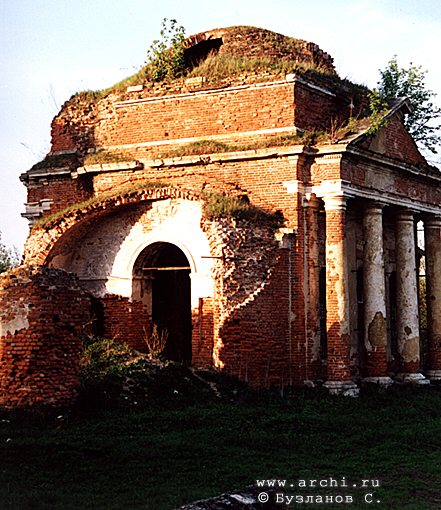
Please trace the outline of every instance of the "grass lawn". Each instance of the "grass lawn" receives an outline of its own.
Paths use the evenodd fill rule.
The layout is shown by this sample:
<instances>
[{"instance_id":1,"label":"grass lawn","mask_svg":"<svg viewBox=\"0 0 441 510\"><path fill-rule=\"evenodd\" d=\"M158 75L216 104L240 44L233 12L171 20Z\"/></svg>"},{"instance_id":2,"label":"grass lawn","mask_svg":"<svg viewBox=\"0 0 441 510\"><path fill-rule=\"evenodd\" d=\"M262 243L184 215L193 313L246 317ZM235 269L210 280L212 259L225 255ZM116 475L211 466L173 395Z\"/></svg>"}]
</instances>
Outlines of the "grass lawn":
<instances>
[{"instance_id":1,"label":"grass lawn","mask_svg":"<svg viewBox=\"0 0 441 510\"><path fill-rule=\"evenodd\" d=\"M116 400L109 399L107 394L96 392L75 409L54 414L22 415L0 412L0 510L72 509L171 510L188 502L243 488L261 479L286 479L295 486L298 480L346 478L349 488L324 489L295 487L282 491L290 495L353 495L353 505L293 505L289 508L364 508L425 510L441 508L441 388L396 388L383 393L364 394L359 399L330 397L317 390L298 391L282 398L268 392L254 392L227 378L213 376L223 396L219 397L188 370L171 366L157 371L156 377L149 376L131 390L130 399L121 392ZM379 480L380 488L360 488L361 479ZM374 493L374 504L364 503L365 493Z\"/></svg>"}]
</instances>

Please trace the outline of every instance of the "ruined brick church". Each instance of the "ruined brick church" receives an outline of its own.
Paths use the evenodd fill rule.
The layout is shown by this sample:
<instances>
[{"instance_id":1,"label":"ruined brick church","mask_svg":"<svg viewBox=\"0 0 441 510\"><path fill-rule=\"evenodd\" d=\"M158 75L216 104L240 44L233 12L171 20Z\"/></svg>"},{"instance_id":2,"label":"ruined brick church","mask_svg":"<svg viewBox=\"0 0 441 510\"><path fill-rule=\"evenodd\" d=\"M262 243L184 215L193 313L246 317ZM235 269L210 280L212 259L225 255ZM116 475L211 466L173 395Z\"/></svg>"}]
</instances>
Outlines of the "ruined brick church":
<instances>
[{"instance_id":1,"label":"ruined brick church","mask_svg":"<svg viewBox=\"0 0 441 510\"><path fill-rule=\"evenodd\" d=\"M163 339L164 357L194 366L222 370L260 387L321 383L333 393L354 394L364 381L388 385L395 380L422 384L441 379L441 172L426 162L403 124L410 107L405 98L393 102L379 129L370 128L367 90L337 77L332 58L316 45L252 27L234 27L197 34L186 40L185 58L191 75L171 82L155 83L144 80L99 93L79 93L66 102L52 124L52 145L48 156L21 176L29 194L24 214L31 224L23 265L0 278L0 407L69 402L75 396L81 339L86 332L116 339L144 352L154 332ZM262 62L259 67L218 77L202 72L209 60ZM418 283L421 256L425 262L426 296ZM420 304L427 308L427 331L420 333ZM417 223L424 232L423 249L417 243Z\"/></svg>"}]
</instances>

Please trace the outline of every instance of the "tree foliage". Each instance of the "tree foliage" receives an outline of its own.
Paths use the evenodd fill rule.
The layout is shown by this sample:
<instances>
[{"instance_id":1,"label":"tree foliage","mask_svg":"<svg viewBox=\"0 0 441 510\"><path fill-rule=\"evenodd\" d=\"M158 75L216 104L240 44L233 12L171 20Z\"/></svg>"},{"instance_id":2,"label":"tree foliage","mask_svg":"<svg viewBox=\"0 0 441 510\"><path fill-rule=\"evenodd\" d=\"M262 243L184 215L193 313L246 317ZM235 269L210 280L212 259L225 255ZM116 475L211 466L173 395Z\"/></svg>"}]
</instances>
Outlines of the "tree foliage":
<instances>
[{"instance_id":1,"label":"tree foliage","mask_svg":"<svg viewBox=\"0 0 441 510\"><path fill-rule=\"evenodd\" d=\"M434 153L437 153L436 147L441 141L441 125L439 121L441 114L441 108L434 104L435 93L427 88L425 83L427 71L423 70L421 66L416 66L411 63L408 68L403 68L398 65L397 57L395 55L389 62L387 66L384 70L380 70L380 80L378 83L378 100L386 100L394 98L407 97L412 105L412 110L407 116L405 123L407 128L414 139L420 146L429 150Z\"/></svg>"},{"instance_id":2,"label":"tree foliage","mask_svg":"<svg viewBox=\"0 0 441 510\"><path fill-rule=\"evenodd\" d=\"M11 249L7 248L1 240L1 231L0 234L0 274L18 265L20 260L19 255L16 249Z\"/></svg>"},{"instance_id":3,"label":"tree foliage","mask_svg":"<svg viewBox=\"0 0 441 510\"><path fill-rule=\"evenodd\" d=\"M152 80L156 82L175 79L183 75L185 71L184 45L185 35L185 28L182 26L178 26L176 20L164 18L162 21L160 33L161 39L154 40L147 53L147 63Z\"/></svg>"},{"instance_id":4,"label":"tree foliage","mask_svg":"<svg viewBox=\"0 0 441 510\"><path fill-rule=\"evenodd\" d=\"M370 111L370 127L367 134L375 135L387 122L386 117L389 107L388 102L382 97L377 89L373 89L373 91L369 95L370 105L369 103Z\"/></svg>"}]
</instances>

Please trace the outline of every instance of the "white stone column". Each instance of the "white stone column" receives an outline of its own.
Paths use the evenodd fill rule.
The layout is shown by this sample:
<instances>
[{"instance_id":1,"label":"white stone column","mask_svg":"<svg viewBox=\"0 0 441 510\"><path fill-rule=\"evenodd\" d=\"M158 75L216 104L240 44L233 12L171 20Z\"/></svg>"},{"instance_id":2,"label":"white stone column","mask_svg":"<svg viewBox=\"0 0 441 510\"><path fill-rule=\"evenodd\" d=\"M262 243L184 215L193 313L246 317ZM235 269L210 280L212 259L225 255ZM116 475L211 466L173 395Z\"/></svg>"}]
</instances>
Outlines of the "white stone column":
<instances>
[{"instance_id":1,"label":"white stone column","mask_svg":"<svg viewBox=\"0 0 441 510\"><path fill-rule=\"evenodd\" d=\"M348 280L348 263L346 249L346 198L342 196L330 196L324 197L326 216L326 282L327 334L327 349L328 379L324 386L333 394L340 394L350 396L358 396L359 389L351 379L350 358L350 322Z\"/></svg>"},{"instance_id":2,"label":"white stone column","mask_svg":"<svg viewBox=\"0 0 441 510\"><path fill-rule=\"evenodd\" d=\"M363 278L364 304L364 343L366 351L366 362L364 382L370 382L385 385L392 384L392 380L387 374L388 370L387 361L387 334L386 311L386 298L384 264L382 204L371 203L365 208L363 220L364 244Z\"/></svg>"},{"instance_id":3,"label":"white stone column","mask_svg":"<svg viewBox=\"0 0 441 510\"><path fill-rule=\"evenodd\" d=\"M425 227L424 231L425 237L426 271L426 292L427 314L427 325L429 354L428 367L426 375L430 380L441 380L441 217L432 216L425 221Z\"/></svg>"},{"instance_id":4,"label":"white stone column","mask_svg":"<svg viewBox=\"0 0 441 510\"><path fill-rule=\"evenodd\" d=\"M396 223L396 263L397 285L397 338L400 368L400 372L396 377L398 381L425 384L430 382L420 373L420 347L418 301L416 270L415 237L414 220L412 211L402 210L397 214Z\"/></svg>"}]
</instances>

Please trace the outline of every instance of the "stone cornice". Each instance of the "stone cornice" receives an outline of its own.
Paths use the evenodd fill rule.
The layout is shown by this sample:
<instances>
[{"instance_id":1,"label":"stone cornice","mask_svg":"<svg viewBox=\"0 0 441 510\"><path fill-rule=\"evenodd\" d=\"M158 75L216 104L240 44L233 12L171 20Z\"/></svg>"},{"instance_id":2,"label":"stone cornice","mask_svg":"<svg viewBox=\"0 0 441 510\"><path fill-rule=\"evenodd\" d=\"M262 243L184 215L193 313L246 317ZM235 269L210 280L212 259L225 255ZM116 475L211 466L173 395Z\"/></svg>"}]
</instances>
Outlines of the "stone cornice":
<instances>
[{"instance_id":1,"label":"stone cornice","mask_svg":"<svg viewBox=\"0 0 441 510\"><path fill-rule=\"evenodd\" d=\"M115 103L115 108L128 107L146 103L170 101L171 100L192 98L199 96L204 96L229 93L243 90L269 88L274 88L298 83L319 93L333 97L335 97L335 94L324 88L311 83L296 74L287 74L285 79L272 81L232 86L227 86L220 88L214 88L180 93L176 93L168 95L162 95L130 100L120 101Z\"/></svg>"},{"instance_id":2,"label":"stone cornice","mask_svg":"<svg viewBox=\"0 0 441 510\"><path fill-rule=\"evenodd\" d=\"M395 206L416 212L440 215L440 206L425 203L413 198L400 196L390 191L383 191L380 193L376 190L372 190L355 185L347 181L338 179L324 181L320 185L310 186L305 186L302 184L296 187L294 183L284 183L288 193L298 192L303 194L306 200L313 196L324 199L328 199L334 197L344 197L348 199L364 199L379 205L390 206ZM290 189L286 184L291 184Z\"/></svg>"},{"instance_id":3,"label":"stone cornice","mask_svg":"<svg viewBox=\"0 0 441 510\"><path fill-rule=\"evenodd\" d=\"M441 182L441 172L435 167L430 166L424 167L418 167L371 151L352 146L347 146L344 153L349 154L380 165L410 173L415 176L426 178Z\"/></svg>"}]
</instances>

